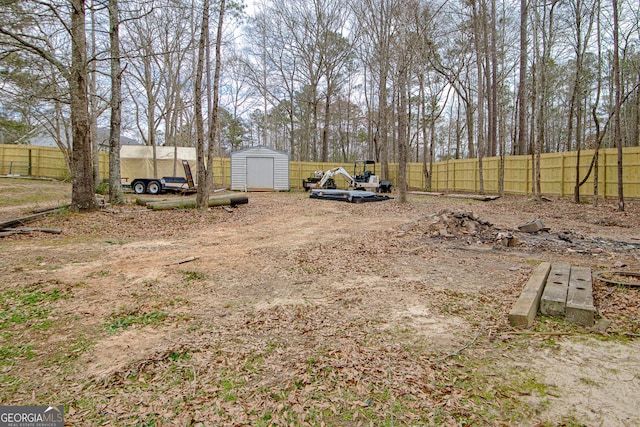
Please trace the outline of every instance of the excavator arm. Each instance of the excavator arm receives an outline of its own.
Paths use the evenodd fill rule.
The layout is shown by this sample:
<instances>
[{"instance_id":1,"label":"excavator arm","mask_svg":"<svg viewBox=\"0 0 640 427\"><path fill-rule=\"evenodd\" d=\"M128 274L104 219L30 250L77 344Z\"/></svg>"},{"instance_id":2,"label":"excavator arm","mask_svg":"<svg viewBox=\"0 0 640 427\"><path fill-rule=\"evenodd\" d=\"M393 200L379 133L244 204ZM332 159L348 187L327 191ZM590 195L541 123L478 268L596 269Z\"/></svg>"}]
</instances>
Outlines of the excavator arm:
<instances>
[{"instance_id":1,"label":"excavator arm","mask_svg":"<svg viewBox=\"0 0 640 427\"><path fill-rule=\"evenodd\" d=\"M356 187L356 182L354 178L342 167L336 167L325 172L322 178L319 182L317 188L323 188L327 181L331 178L337 175L343 175L349 182L350 187Z\"/></svg>"}]
</instances>

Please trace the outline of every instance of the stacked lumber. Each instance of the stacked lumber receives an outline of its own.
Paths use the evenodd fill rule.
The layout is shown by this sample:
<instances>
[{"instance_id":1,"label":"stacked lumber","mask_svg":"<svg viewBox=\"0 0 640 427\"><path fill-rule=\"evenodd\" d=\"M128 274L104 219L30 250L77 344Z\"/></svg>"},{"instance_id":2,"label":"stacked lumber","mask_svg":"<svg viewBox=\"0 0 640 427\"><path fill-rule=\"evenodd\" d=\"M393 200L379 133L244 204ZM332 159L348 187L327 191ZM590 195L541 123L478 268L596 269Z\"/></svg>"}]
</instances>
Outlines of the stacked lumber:
<instances>
[{"instance_id":1,"label":"stacked lumber","mask_svg":"<svg viewBox=\"0 0 640 427\"><path fill-rule=\"evenodd\" d=\"M587 267L577 267L561 262L552 264L544 262L540 264L534 272L525 286L519 298L513 306L509 315L509 321L512 326L519 327L530 327L538 310L544 315L555 317L562 317L570 322L585 326L593 326L595 319L595 310L593 294L591 269Z\"/></svg>"}]
</instances>

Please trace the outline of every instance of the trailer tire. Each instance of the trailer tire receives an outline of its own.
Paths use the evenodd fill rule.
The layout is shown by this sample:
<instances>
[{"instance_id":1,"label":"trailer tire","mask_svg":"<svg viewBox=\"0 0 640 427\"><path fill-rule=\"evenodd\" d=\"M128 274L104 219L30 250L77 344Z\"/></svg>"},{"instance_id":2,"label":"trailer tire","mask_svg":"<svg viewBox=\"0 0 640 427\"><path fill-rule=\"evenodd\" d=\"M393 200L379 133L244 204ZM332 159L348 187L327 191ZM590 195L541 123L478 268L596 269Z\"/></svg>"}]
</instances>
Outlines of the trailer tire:
<instances>
[{"instance_id":1,"label":"trailer tire","mask_svg":"<svg viewBox=\"0 0 640 427\"><path fill-rule=\"evenodd\" d=\"M135 193L138 194L144 194L146 191L146 186L144 182L142 181L134 181L132 184L132 188Z\"/></svg>"},{"instance_id":2,"label":"trailer tire","mask_svg":"<svg viewBox=\"0 0 640 427\"><path fill-rule=\"evenodd\" d=\"M147 185L147 189L148 193L154 195L159 194L162 188L160 182L158 181L152 181Z\"/></svg>"}]
</instances>

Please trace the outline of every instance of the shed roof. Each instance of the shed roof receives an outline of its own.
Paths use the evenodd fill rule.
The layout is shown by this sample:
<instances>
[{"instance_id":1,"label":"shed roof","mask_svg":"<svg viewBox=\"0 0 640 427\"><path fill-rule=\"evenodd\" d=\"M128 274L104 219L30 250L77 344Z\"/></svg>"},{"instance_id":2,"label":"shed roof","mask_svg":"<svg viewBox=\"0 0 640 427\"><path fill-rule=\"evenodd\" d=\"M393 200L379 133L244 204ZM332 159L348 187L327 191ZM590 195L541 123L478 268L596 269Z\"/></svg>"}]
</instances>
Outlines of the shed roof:
<instances>
[{"instance_id":1,"label":"shed roof","mask_svg":"<svg viewBox=\"0 0 640 427\"><path fill-rule=\"evenodd\" d=\"M240 149L235 151L231 153L231 156L234 156L236 154L242 153L247 151L259 149L260 150L266 150L283 155L289 157L289 154L286 152L274 149L275 148L268 147L264 145L258 145L256 146L252 146Z\"/></svg>"}]
</instances>

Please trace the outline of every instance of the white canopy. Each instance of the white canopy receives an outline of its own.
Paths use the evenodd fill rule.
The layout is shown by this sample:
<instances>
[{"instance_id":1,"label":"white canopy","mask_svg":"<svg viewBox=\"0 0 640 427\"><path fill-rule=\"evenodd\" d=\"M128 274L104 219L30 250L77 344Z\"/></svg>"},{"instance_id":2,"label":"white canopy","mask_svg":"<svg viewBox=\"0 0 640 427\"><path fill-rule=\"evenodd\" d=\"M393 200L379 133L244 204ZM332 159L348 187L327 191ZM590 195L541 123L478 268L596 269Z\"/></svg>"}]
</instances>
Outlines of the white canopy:
<instances>
[{"instance_id":1,"label":"white canopy","mask_svg":"<svg viewBox=\"0 0 640 427\"><path fill-rule=\"evenodd\" d=\"M197 161L196 150L194 147L171 147L155 146L156 155L157 176L154 176L154 162L153 147L149 146L121 146L120 153L121 175L123 181L129 183L136 178L161 178L167 176L185 177L184 169L182 164L182 160L189 161L194 179L196 183L196 162Z\"/></svg>"}]
</instances>

